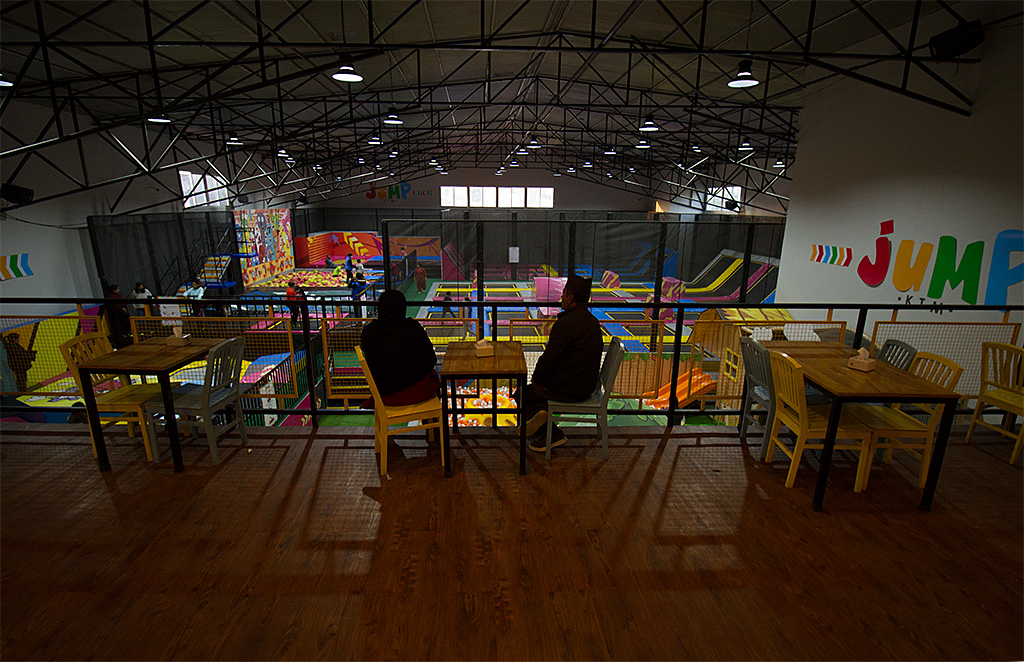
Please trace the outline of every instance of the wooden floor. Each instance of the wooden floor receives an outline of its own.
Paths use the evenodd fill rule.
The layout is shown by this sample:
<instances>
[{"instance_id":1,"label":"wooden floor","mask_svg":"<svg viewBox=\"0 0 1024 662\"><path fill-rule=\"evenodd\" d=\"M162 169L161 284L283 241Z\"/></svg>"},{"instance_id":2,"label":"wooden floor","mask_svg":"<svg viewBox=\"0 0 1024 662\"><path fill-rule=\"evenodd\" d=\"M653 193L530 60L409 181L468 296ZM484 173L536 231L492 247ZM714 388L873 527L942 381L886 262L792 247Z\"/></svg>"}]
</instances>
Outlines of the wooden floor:
<instances>
[{"instance_id":1,"label":"wooden floor","mask_svg":"<svg viewBox=\"0 0 1024 662\"><path fill-rule=\"evenodd\" d=\"M82 426L5 425L0 442L0 659L24 659L432 659L968 660L1024 658L1024 494L1021 466L1009 466L1010 443L991 437L951 444L932 513L919 512L912 460L875 465L867 492L852 493L853 459L837 454L824 513L809 510L817 466L809 453L792 490L783 488L785 465L758 463L729 428L681 428L671 437L654 428L615 428L608 462L586 430L575 430L549 463L531 452L529 476L517 476L518 452L509 433L475 429L453 445L454 477L443 479L438 449L412 436L391 447L391 479L380 480L368 428L262 428L249 432L249 449L230 439L215 467L203 442L185 447L186 473L173 475L169 461L147 465L141 445L120 436L111 445L112 472L98 472Z\"/></svg>"}]
</instances>

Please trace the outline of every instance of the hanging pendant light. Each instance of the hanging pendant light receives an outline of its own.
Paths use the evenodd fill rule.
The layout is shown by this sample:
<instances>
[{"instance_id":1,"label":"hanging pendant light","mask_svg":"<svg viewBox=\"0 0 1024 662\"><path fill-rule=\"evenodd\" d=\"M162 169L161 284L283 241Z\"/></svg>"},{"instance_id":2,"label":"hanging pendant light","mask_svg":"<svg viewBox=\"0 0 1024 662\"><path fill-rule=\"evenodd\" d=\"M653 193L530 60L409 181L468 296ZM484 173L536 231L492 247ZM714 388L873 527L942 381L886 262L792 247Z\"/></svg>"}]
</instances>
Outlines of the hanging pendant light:
<instances>
[{"instance_id":1,"label":"hanging pendant light","mask_svg":"<svg viewBox=\"0 0 1024 662\"><path fill-rule=\"evenodd\" d=\"M396 108L392 107L389 109L387 117L383 121L383 123L391 125L403 125L403 120L398 116Z\"/></svg>"},{"instance_id":2,"label":"hanging pendant light","mask_svg":"<svg viewBox=\"0 0 1024 662\"><path fill-rule=\"evenodd\" d=\"M737 150L746 152L753 151L753 147L750 143L748 139L742 138L739 146Z\"/></svg>"},{"instance_id":3,"label":"hanging pendant light","mask_svg":"<svg viewBox=\"0 0 1024 662\"><path fill-rule=\"evenodd\" d=\"M171 119L165 114L160 114L147 118L147 121L154 123L158 123L162 124L171 123Z\"/></svg>"},{"instance_id":4,"label":"hanging pendant light","mask_svg":"<svg viewBox=\"0 0 1024 662\"><path fill-rule=\"evenodd\" d=\"M338 81L351 83L356 82L361 82L364 78L359 74L357 73L351 65L342 65L339 70L332 75L332 78Z\"/></svg>"},{"instance_id":5,"label":"hanging pendant light","mask_svg":"<svg viewBox=\"0 0 1024 662\"><path fill-rule=\"evenodd\" d=\"M368 141L368 145L376 146L384 144L383 142L377 134L373 134Z\"/></svg>"},{"instance_id":6,"label":"hanging pendant light","mask_svg":"<svg viewBox=\"0 0 1024 662\"><path fill-rule=\"evenodd\" d=\"M636 149L649 149L651 146L647 141L642 139L635 146Z\"/></svg>"},{"instance_id":7,"label":"hanging pendant light","mask_svg":"<svg viewBox=\"0 0 1024 662\"><path fill-rule=\"evenodd\" d=\"M743 88L755 86L760 83L752 74L752 60L742 60L739 64L737 75L727 85L732 88Z\"/></svg>"},{"instance_id":8,"label":"hanging pendant light","mask_svg":"<svg viewBox=\"0 0 1024 662\"><path fill-rule=\"evenodd\" d=\"M225 144L228 146L241 146L245 144L240 140L235 134L231 134L227 140Z\"/></svg>"},{"instance_id":9,"label":"hanging pendant light","mask_svg":"<svg viewBox=\"0 0 1024 662\"><path fill-rule=\"evenodd\" d=\"M639 131L648 132L658 131L659 129L658 125L654 121L653 114L648 114L643 122L639 128Z\"/></svg>"},{"instance_id":10,"label":"hanging pendant light","mask_svg":"<svg viewBox=\"0 0 1024 662\"><path fill-rule=\"evenodd\" d=\"M0 88L12 87L13 86L13 82L9 81L4 78L2 73L0 73Z\"/></svg>"},{"instance_id":11,"label":"hanging pendant light","mask_svg":"<svg viewBox=\"0 0 1024 662\"><path fill-rule=\"evenodd\" d=\"M784 161L780 158L778 158L775 163L773 167L778 168L783 168L786 166L785 165Z\"/></svg>"}]
</instances>

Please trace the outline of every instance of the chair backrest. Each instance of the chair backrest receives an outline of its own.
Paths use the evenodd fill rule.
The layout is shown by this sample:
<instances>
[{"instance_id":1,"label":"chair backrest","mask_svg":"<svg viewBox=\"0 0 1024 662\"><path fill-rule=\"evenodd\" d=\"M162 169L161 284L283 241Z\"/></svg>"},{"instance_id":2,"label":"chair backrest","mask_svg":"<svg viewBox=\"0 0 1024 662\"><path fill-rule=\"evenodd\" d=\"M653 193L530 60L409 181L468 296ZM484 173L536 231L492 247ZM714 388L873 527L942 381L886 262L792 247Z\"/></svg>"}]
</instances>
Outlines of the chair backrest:
<instances>
[{"instance_id":1,"label":"chair backrest","mask_svg":"<svg viewBox=\"0 0 1024 662\"><path fill-rule=\"evenodd\" d=\"M776 400L776 414L793 432L806 432L806 413L807 409L803 370L801 365L788 355L777 351L771 351L769 355Z\"/></svg>"},{"instance_id":2,"label":"chair backrest","mask_svg":"<svg viewBox=\"0 0 1024 662\"><path fill-rule=\"evenodd\" d=\"M907 370L911 364L917 353L916 349L908 343L894 339L887 339L877 353L876 358L902 370Z\"/></svg>"},{"instance_id":3,"label":"chair backrest","mask_svg":"<svg viewBox=\"0 0 1024 662\"><path fill-rule=\"evenodd\" d=\"M239 387L243 362L244 340L241 336L224 340L213 347L208 353L204 387L204 400L209 403L212 394L225 389L237 391Z\"/></svg>"},{"instance_id":4,"label":"chair backrest","mask_svg":"<svg viewBox=\"0 0 1024 662\"><path fill-rule=\"evenodd\" d=\"M377 386L367 363L361 347L357 345L355 348L355 352L360 365L371 391L374 402L376 407L383 407L383 403Z\"/></svg>"},{"instance_id":5,"label":"chair backrest","mask_svg":"<svg viewBox=\"0 0 1024 662\"><path fill-rule=\"evenodd\" d=\"M1024 392L1024 348L1004 343L983 342L982 347L983 358L981 380L981 393L998 387L1018 393Z\"/></svg>"},{"instance_id":6,"label":"chair backrest","mask_svg":"<svg viewBox=\"0 0 1024 662\"><path fill-rule=\"evenodd\" d=\"M78 365L114 351L107 335L101 332L94 332L73 337L60 345L59 349L80 392L84 391L78 369ZM91 377L94 386L119 377L119 375L111 374L96 374Z\"/></svg>"},{"instance_id":7,"label":"chair backrest","mask_svg":"<svg viewBox=\"0 0 1024 662\"><path fill-rule=\"evenodd\" d=\"M600 375L600 386L602 389L602 404L606 405L610 397L610 395L624 356L624 347L621 339L615 337L610 343L601 368Z\"/></svg>"},{"instance_id":8,"label":"chair backrest","mask_svg":"<svg viewBox=\"0 0 1024 662\"><path fill-rule=\"evenodd\" d=\"M756 339L745 337L740 339L742 359L744 364L745 376L749 386L759 386L765 388L771 395L773 388L769 351Z\"/></svg>"},{"instance_id":9,"label":"chair backrest","mask_svg":"<svg viewBox=\"0 0 1024 662\"><path fill-rule=\"evenodd\" d=\"M944 388L955 389L963 372L963 368L954 362L939 355L926 352L917 352L908 370L911 373ZM913 405L930 415L929 422L929 429L933 430L937 425L944 405L916 403Z\"/></svg>"}]
</instances>

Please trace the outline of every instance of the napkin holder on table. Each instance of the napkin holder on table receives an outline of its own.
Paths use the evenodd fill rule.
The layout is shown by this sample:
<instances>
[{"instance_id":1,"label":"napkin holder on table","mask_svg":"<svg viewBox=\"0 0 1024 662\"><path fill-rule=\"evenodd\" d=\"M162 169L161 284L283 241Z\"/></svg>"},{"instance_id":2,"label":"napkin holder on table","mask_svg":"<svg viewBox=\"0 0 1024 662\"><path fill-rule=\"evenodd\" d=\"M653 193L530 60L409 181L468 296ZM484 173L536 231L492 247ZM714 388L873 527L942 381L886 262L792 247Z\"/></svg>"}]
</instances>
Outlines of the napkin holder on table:
<instances>
[{"instance_id":1,"label":"napkin holder on table","mask_svg":"<svg viewBox=\"0 0 1024 662\"><path fill-rule=\"evenodd\" d=\"M864 348L860 348L858 351L858 355L850 358L848 362L848 367L857 370L867 372L874 370L876 359L869 358L868 351Z\"/></svg>"},{"instance_id":2,"label":"napkin holder on table","mask_svg":"<svg viewBox=\"0 0 1024 662\"><path fill-rule=\"evenodd\" d=\"M167 346L184 346L190 344L190 335L183 335L181 326L177 326L173 328L172 335L167 337L166 342Z\"/></svg>"},{"instance_id":3,"label":"napkin holder on table","mask_svg":"<svg viewBox=\"0 0 1024 662\"><path fill-rule=\"evenodd\" d=\"M474 346L475 350L475 356L481 358L494 356L494 347L487 339L476 342Z\"/></svg>"}]
</instances>

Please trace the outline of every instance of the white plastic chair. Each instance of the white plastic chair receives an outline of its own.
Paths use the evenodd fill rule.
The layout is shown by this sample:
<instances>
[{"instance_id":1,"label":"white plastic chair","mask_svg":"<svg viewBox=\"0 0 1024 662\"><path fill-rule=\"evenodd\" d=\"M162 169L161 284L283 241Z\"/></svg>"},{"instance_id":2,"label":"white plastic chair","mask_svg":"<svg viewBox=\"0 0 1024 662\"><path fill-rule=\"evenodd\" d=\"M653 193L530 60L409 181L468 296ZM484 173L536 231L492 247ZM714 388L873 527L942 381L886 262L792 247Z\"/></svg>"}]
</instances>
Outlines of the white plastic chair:
<instances>
[{"instance_id":1,"label":"white plastic chair","mask_svg":"<svg viewBox=\"0 0 1024 662\"><path fill-rule=\"evenodd\" d=\"M239 337L225 340L215 346L208 352L204 384L183 384L172 390L175 413L189 426L194 421L201 421L205 430L213 464L219 464L218 438L237 426L243 445L247 443L247 438L242 407L240 387L244 339ZM149 413L164 412L162 395L147 402L146 409ZM214 414L223 410L229 410L234 412L223 425L215 425ZM158 446L154 440L153 449L154 461L159 461Z\"/></svg>"},{"instance_id":2,"label":"white plastic chair","mask_svg":"<svg viewBox=\"0 0 1024 662\"><path fill-rule=\"evenodd\" d=\"M596 425L600 429L604 460L609 458L608 441L608 403L612 389L624 355L624 348L620 338L614 338L611 342L603 362L597 387L589 399L579 402L564 402L549 400L546 428L546 439L545 458L550 460L553 425L553 419L556 414L563 416L561 420L573 422L589 422L591 418L580 418L580 416L596 417ZM565 416L565 414L576 414L576 416Z\"/></svg>"}]
</instances>

